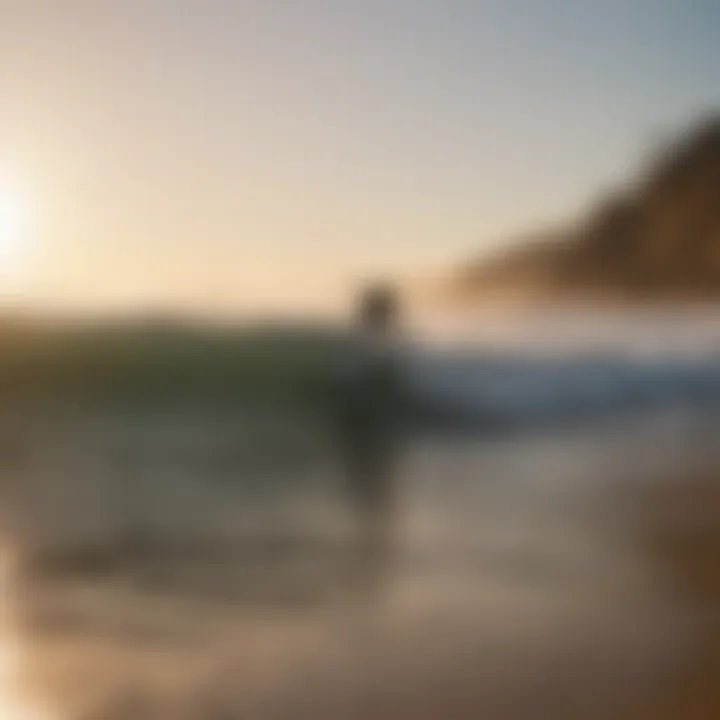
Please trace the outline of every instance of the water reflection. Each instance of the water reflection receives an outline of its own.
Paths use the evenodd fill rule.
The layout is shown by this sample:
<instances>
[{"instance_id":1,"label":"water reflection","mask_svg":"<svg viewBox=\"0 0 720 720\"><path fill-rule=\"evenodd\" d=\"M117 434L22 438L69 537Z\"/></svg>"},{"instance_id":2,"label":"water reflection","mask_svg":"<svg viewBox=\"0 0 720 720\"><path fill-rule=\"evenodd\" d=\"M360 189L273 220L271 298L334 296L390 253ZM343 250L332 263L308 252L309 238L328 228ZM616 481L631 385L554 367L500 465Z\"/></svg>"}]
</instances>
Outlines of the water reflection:
<instances>
[{"instance_id":1,"label":"water reflection","mask_svg":"<svg viewBox=\"0 0 720 720\"><path fill-rule=\"evenodd\" d=\"M28 687L25 658L27 645L20 632L20 624L18 620L19 609L14 592L17 588L18 579L15 558L6 550L0 554L0 717L10 720L49 720L53 715L46 710L37 699L33 697L32 687Z\"/></svg>"},{"instance_id":2,"label":"water reflection","mask_svg":"<svg viewBox=\"0 0 720 720\"><path fill-rule=\"evenodd\" d=\"M144 552L101 563L21 571L13 580L7 564L4 579L17 603L7 617L1 677L7 704L19 696L18 672L29 675L36 699L57 710L53 717L200 718L255 716L277 720L311 718L476 718L479 711L490 718L627 718L640 716L698 718L714 699L710 679L717 679L717 543L717 485L708 471L702 483L691 482L699 465L720 468L702 433L681 432L676 422L531 437L511 442L445 441L418 448L404 471L399 540L393 571L381 595L360 598L347 575L352 542L342 504L319 475L292 492L251 499L232 489L203 486L202 518L223 518L231 505L233 524L205 522L204 537L191 533L185 544L165 541L197 502L180 492L174 507L163 493L162 526L155 526L150 506L142 523L152 531ZM19 701L7 706L6 717L42 718ZM690 708L702 696L702 708Z\"/></svg>"}]
</instances>

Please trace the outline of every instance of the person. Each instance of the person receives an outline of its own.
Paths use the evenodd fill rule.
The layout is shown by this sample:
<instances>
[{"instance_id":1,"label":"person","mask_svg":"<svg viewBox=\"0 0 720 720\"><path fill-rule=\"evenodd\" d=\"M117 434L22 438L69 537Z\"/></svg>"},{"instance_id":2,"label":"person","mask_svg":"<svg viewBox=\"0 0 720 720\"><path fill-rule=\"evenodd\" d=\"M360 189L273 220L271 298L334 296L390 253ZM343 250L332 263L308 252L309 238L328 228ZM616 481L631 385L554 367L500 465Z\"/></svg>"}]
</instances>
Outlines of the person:
<instances>
[{"instance_id":1,"label":"person","mask_svg":"<svg viewBox=\"0 0 720 720\"><path fill-rule=\"evenodd\" d=\"M400 308L397 293L391 285L375 284L361 291L357 307L356 326L348 351L340 361L335 378L335 430L346 496L358 522L358 562L360 571L375 573L383 567L391 549L396 497L396 478L402 432L403 409L406 391L398 344Z\"/></svg>"}]
</instances>

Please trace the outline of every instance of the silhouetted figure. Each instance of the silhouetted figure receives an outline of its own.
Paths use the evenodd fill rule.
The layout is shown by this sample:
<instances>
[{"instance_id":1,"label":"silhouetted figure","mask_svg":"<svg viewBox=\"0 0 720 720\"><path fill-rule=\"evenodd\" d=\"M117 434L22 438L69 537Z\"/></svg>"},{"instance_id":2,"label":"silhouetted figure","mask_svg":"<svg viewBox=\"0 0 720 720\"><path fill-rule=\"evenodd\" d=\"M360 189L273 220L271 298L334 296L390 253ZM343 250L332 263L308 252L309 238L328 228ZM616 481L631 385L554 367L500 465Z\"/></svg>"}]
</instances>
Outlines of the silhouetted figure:
<instances>
[{"instance_id":1,"label":"silhouetted figure","mask_svg":"<svg viewBox=\"0 0 720 720\"><path fill-rule=\"evenodd\" d=\"M347 496L358 521L358 569L367 577L367 573L374 576L383 571L391 547L395 498L395 476L399 447L404 389L403 375L397 345L399 306L394 288L384 285L376 285L364 290L359 300L355 330L350 347L337 369L334 403L337 440Z\"/></svg>"}]
</instances>

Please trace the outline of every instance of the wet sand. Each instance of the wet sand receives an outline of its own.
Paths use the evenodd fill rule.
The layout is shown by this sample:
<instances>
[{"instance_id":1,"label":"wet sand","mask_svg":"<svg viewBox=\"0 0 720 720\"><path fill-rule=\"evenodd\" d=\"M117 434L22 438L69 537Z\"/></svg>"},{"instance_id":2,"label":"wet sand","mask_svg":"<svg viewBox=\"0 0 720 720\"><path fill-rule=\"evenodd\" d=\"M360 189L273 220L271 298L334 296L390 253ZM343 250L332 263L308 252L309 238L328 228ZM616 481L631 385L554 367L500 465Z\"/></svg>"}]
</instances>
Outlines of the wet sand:
<instances>
[{"instance_id":1,"label":"wet sand","mask_svg":"<svg viewBox=\"0 0 720 720\"><path fill-rule=\"evenodd\" d=\"M181 549L159 543L111 570L30 573L19 568L10 580L7 601L12 620L5 642L22 670L24 692L52 718L265 718L269 720L487 718L491 720L677 718L690 720L720 717L720 635L717 609L720 605L720 495L713 452L701 453L705 436L692 434L696 447L677 428L644 434L614 431L488 443L446 443L417 450L405 468L398 539L387 584L361 592L354 583L341 507L316 495L284 515L286 526L266 523L253 542Z\"/></svg>"}]
</instances>

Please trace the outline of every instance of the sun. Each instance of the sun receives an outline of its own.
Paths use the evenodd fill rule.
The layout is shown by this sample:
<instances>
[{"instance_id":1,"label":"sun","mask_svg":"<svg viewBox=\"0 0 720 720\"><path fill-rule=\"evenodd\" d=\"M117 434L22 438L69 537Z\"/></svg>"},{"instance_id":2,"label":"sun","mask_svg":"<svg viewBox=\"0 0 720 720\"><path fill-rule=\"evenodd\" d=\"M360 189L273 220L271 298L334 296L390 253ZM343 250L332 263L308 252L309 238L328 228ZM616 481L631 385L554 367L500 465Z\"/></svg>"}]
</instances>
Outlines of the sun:
<instances>
[{"instance_id":1,"label":"sun","mask_svg":"<svg viewBox=\"0 0 720 720\"><path fill-rule=\"evenodd\" d=\"M6 265L19 257L22 253L26 239L27 219L26 209L20 199L0 183L0 264Z\"/></svg>"}]
</instances>

